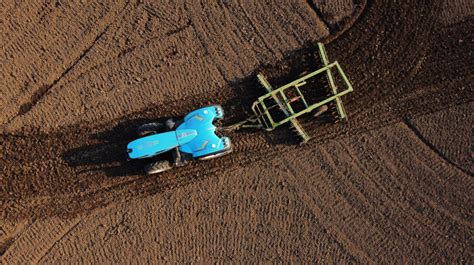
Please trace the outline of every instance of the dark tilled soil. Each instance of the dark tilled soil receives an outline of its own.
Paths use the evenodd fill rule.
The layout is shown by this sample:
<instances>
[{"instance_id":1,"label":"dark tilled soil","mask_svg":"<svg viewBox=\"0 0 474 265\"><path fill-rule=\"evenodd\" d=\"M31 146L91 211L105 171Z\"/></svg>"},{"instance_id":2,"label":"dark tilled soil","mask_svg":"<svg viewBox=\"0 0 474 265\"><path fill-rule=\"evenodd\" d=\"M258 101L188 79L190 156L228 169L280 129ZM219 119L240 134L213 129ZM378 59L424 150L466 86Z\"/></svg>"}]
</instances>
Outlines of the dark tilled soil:
<instances>
[{"instance_id":1,"label":"dark tilled soil","mask_svg":"<svg viewBox=\"0 0 474 265\"><path fill-rule=\"evenodd\" d=\"M157 7L155 3L127 2L107 7L97 4L88 7L60 5L24 6L4 2L6 26L1 30L3 80L1 108L2 127L0 161L2 176L0 180L2 260L6 262L58 262L67 257L72 261L122 261L133 256L130 250L145 245L137 255L148 261L173 260L259 260L392 262L417 260L424 263L468 261L472 218L472 166L469 146L472 135L469 114L472 103L472 15L458 14L462 3L445 4L428 1L412 1L396 4L390 1L337 1L329 5L314 1L305 1L281 6L257 3L200 3L196 2ZM199 106L215 103L224 105L227 124L246 118L254 98L264 93L255 80L256 72L265 72L273 84L284 83L302 71L314 69L319 61L314 44L317 40L325 42L330 60L339 60L353 84L355 91L343 99L350 121L333 125L329 118L302 120L314 139L303 147L297 145L290 129L282 128L271 134L249 131L229 132L236 149L231 155L216 160L197 162L155 177L142 175L139 163L126 163L124 148L138 125L146 121L181 115ZM76 13L67 31L57 21ZM36 26L22 13L22 9L31 10ZM28 36L36 36L29 47L21 41ZM453 135L467 141L451 141ZM19 258L18 252L30 253ZM22 29L12 36L15 27Z\"/></svg>"}]
</instances>

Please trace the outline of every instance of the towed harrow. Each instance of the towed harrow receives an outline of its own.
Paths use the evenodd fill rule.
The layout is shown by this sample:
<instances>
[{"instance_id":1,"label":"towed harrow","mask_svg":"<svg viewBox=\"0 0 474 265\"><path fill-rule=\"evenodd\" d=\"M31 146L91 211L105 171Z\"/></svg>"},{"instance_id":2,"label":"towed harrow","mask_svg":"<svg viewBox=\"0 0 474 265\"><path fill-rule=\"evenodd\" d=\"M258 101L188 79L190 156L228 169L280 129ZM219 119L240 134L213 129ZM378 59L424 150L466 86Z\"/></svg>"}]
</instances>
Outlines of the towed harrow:
<instances>
[{"instance_id":1,"label":"towed harrow","mask_svg":"<svg viewBox=\"0 0 474 265\"><path fill-rule=\"evenodd\" d=\"M263 74L259 73L257 76L259 83L266 89L267 93L256 100L252 106L253 115L247 119L238 123L224 127L223 130L237 130L243 128L256 128L271 131L280 126L289 123L300 137L303 143L307 142L311 138L300 123L297 118L303 115L317 110L313 116L317 116L328 110L327 104L335 103L338 117L341 121L345 121L347 117L341 98L354 90L346 75L337 61L330 63L328 59L324 45L318 42L319 53L323 66L315 71L302 75L297 79L275 89L271 85ZM317 97L315 92L318 88L310 85L318 82L310 82L325 76L326 77L330 88L330 94L323 98ZM340 79L344 88L342 91L338 91L339 88L336 83L336 76Z\"/></svg>"}]
</instances>

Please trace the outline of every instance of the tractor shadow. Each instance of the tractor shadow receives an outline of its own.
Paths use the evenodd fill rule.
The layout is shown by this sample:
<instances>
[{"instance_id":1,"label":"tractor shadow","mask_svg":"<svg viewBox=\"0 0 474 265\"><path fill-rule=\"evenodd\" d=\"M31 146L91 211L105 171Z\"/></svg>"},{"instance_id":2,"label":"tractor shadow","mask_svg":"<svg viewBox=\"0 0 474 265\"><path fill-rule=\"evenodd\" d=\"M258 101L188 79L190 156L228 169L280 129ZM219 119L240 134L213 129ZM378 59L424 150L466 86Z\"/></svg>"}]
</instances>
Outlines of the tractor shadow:
<instances>
[{"instance_id":1,"label":"tractor shadow","mask_svg":"<svg viewBox=\"0 0 474 265\"><path fill-rule=\"evenodd\" d=\"M137 138L136 133L136 129L142 124L150 122L163 122L168 118L145 119L147 118L137 118L135 119L128 119L121 122L108 130L96 133L89 136L89 141L97 143L82 146L70 149L62 154L62 158L70 167L74 167L80 172L85 171L92 172L94 171L103 172L109 177L121 177L135 175L143 175L143 166L153 160L151 159L133 160L129 160L126 151L126 147L129 142ZM165 155L158 157L153 158L169 158Z\"/></svg>"}]
</instances>

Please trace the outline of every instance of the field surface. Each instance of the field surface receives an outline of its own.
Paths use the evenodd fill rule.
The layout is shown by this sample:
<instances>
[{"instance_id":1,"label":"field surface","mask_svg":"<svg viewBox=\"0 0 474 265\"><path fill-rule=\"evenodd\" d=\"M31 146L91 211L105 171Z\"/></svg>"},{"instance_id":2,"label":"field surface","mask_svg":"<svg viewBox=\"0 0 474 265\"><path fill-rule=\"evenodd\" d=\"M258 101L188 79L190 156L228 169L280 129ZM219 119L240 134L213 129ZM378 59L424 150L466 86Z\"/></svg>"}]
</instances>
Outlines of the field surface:
<instances>
[{"instance_id":1,"label":"field surface","mask_svg":"<svg viewBox=\"0 0 474 265\"><path fill-rule=\"evenodd\" d=\"M289 1L99 1L19 1L0 1L0 264L57 263L102 263L188 261L331 263L472 263L474 165L472 147L474 4L468 0L444 1L299 0ZM145 176L136 164L126 162L125 146L134 136L135 127L145 122L183 115L196 108L215 103L222 104L226 112L225 122L230 123L247 118L252 102L265 91L255 80L257 72L264 72L274 85L290 79L293 74L314 69L320 64L315 44L324 41L330 59L340 62L354 86L354 92L343 98L349 122L332 124L319 119L305 120L303 124L314 138L307 145L299 146L291 129L283 128L270 134L256 131L228 132L234 144L234 153L218 159L193 163L156 176Z\"/></svg>"}]
</instances>

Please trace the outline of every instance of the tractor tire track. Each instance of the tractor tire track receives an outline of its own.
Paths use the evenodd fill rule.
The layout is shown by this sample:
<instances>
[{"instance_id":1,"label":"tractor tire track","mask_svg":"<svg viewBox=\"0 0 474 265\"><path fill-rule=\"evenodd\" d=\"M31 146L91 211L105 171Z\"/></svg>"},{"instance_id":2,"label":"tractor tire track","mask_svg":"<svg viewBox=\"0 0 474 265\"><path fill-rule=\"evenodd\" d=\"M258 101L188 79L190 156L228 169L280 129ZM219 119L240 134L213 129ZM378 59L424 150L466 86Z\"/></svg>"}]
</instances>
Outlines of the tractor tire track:
<instances>
[{"instance_id":1,"label":"tractor tire track","mask_svg":"<svg viewBox=\"0 0 474 265\"><path fill-rule=\"evenodd\" d=\"M113 15L114 10L102 10L99 7L98 10L72 22L72 24L79 24L80 33L86 34L85 38L92 37L92 46L77 44L77 42L72 42L73 37L66 39L62 38L58 32L64 25L60 23L53 23L53 25L49 25L51 32L45 34L41 33L37 40L28 36L22 43L21 38L15 39L12 48L4 47L5 57L0 64L3 74L5 88L1 91L6 93L0 100L5 101L4 106L0 109L3 115L3 122L2 127L4 127L18 116L24 115L34 105L58 82L88 53L97 40L96 35L88 36L87 33L95 33L85 29L87 22L81 24L80 19L90 20L99 24L97 26L101 27L100 18L104 17L103 22L107 23L109 18L107 16ZM46 27L48 25L31 23L37 26L19 34L27 34L34 35L33 33ZM57 59L64 60L67 64L61 69L49 65L50 62ZM86 46L75 52L67 49L73 48L77 48L77 46ZM51 46L48 41L61 43L64 45ZM67 32L76 38L78 33L77 31ZM71 53L78 53L78 58L71 58ZM61 7L55 7L53 12L60 12ZM45 69L36 69L45 64L49 66ZM51 51L55 56L47 56L47 51ZM66 16L73 11L70 10L61 15ZM20 64L23 62L28 62L24 67ZM74 59L69 64L67 58ZM103 27L108 29L108 23ZM25 52L18 51L24 48ZM90 8L96 8L93 4ZM111 17L112 21L117 18ZM119 12L124 10L115 10Z\"/></svg>"},{"instance_id":2,"label":"tractor tire track","mask_svg":"<svg viewBox=\"0 0 474 265\"><path fill-rule=\"evenodd\" d=\"M8 121L6 124L10 123L13 119L23 115L30 111L44 96L66 76L85 58L98 42L108 31L111 26L116 23L119 19L124 13L130 2L126 2L123 8L119 11L117 16L111 20L111 22L105 26L105 27L93 40L89 46L80 53L77 59L76 59L55 79L50 84L41 86L38 90L34 91L33 94L28 102L22 104L19 108L18 114Z\"/></svg>"}]
</instances>

